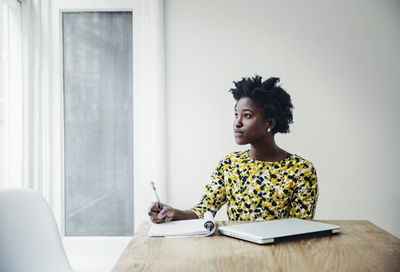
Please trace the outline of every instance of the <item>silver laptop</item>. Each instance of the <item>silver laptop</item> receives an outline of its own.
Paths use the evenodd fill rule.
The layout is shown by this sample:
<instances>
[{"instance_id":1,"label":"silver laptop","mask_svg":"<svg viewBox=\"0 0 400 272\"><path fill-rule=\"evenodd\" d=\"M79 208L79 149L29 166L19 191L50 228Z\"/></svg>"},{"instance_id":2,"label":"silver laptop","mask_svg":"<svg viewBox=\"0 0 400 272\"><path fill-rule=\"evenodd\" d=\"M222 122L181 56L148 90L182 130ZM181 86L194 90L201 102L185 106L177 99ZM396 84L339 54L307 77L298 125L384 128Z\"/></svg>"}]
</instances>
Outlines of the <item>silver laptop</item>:
<instances>
[{"instance_id":1,"label":"silver laptop","mask_svg":"<svg viewBox=\"0 0 400 272\"><path fill-rule=\"evenodd\" d=\"M341 229L340 226L312 221L293 218L286 219L238 224L220 227L219 226L218 232L224 235L260 244L265 244L278 242L295 240L328 235L339 233Z\"/></svg>"}]
</instances>

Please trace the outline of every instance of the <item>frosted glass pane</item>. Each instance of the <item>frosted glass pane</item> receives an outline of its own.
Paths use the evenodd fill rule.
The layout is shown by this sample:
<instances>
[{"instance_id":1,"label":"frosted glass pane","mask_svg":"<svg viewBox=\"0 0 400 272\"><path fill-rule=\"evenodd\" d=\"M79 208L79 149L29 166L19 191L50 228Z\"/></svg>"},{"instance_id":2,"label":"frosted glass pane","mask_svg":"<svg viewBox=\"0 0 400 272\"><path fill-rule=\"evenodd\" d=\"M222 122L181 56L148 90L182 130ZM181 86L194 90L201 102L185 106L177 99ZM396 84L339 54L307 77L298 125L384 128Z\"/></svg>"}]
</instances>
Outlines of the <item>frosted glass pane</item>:
<instances>
[{"instance_id":1,"label":"frosted glass pane","mask_svg":"<svg viewBox=\"0 0 400 272\"><path fill-rule=\"evenodd\" d=\"M5 58L6 54L5 50L6 44L6 35L7 33L6 28L7 24L5 21L5 15L6 9L4 4L0 3L0 188L4 188L4 155L5 151L4 140L4 113L5 115L4 108L4 100L6 77L5 78L6 66Z\"/></svg>"},{"instance_id":2,"label":"frosted glass pane","mask_svg":"<svg viewBox=\"0 0 400 272\"><path fill-rule=\"evenodd\" d=\"M68 12L63 14L63 63L64 67L65 156L65 230L67 236L120 236L133 235L133 159L132 58L132 12Z\"/></svg>"}]
</instances>

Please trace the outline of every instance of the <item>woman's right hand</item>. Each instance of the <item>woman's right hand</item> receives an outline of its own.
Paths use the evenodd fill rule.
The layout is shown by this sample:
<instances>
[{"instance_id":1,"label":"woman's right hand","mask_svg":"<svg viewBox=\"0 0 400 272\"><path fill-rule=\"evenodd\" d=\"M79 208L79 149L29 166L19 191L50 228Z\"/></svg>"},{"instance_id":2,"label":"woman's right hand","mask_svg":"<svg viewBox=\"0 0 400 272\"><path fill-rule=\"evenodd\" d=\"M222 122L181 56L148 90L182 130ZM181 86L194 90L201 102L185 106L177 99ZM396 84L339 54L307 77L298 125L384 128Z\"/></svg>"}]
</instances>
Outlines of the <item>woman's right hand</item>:
<instances>
[{"instance_id":1,"label":"woman's right hand","mask_svg":"<svg viewBox=\"0 0 400 272\"><path fill-rule=\"evenodd\" d=\"M175 213L175 209L168 205L162 203L162 209L160 209L159 204L158 202L153 202L148 212L150 219L153 223L158 223L169 222L173 220L174 218Z\"/></svg>"}]
</instances>

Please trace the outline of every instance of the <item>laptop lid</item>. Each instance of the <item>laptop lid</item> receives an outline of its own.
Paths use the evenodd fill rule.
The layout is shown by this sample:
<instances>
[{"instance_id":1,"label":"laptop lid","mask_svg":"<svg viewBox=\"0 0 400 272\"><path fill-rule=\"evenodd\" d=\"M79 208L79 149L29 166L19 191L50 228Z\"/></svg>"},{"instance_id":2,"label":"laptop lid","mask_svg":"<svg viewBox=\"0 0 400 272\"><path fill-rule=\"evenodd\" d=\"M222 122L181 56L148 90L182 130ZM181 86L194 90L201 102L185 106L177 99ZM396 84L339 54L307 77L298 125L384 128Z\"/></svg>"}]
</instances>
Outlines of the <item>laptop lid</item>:
<instances>
[{"instance_id":1,"label":"laptop lid","mask_svg":"<svg viewBox=\"0 0 400 272\"><path fill-rule=\"evenodd\" d=\"M294 218L285 219L268 221L247 223L219 227L218 231L222 234L228 236L256 243L261 244L273 243L277 242L322 236L328 235L340 232L340 226L317 222L313 221Z\"/></svg>"}]
</instances>

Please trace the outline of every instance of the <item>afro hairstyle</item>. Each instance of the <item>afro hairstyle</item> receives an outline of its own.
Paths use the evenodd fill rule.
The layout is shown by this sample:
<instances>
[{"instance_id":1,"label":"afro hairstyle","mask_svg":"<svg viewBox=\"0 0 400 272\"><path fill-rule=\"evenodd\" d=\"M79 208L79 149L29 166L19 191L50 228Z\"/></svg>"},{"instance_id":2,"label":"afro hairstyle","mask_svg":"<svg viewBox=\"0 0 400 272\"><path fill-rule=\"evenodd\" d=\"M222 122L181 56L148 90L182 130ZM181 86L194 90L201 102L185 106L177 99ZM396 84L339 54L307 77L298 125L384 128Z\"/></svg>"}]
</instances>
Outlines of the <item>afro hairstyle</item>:
<instances>
[{"instance_id":1,"label":"afro hairstyle","mask_svg":"<svg viewBox=\"0 0 400 272\"><path fill-rule=\"evenodd\" d=\"M292 111L293 107L290 96L284 89L277 85L279 83L280 79L276 77L271 77L264 81L262 81L262 77L256 74L253 78L248 78L243 77L240 81L234 81L235 88L229 89L237 103L241 98L246 97L252 99L255 104L263 110L265 118L272 118L275 120L276 124L272 130L272 134L279 133L289 133L289 124L293 123L293 115Z\"/></svg>"}]
</instances>

